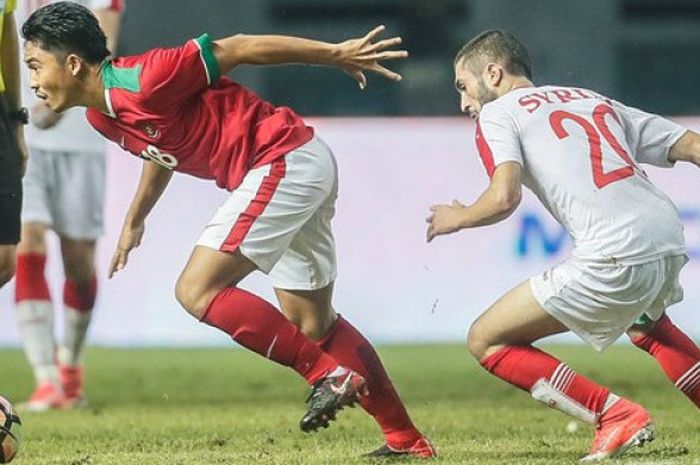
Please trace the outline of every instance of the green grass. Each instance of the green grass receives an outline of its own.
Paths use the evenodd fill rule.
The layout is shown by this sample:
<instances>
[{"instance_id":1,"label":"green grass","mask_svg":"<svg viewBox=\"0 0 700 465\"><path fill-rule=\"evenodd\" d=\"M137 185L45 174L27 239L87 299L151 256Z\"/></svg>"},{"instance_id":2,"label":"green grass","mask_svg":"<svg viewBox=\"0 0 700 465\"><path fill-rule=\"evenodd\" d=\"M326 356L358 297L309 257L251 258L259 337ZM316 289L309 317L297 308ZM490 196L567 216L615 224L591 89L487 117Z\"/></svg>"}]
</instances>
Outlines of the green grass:
<instances>
[{"instance_id":1,"label":"green grass","mask_svg":"<svg viewBox=\"0 0 700 465\"><path fill-rule=\"evenodd\" d=\"M23 443L17 465L214 464L367 464L359 456L382 443L373 421L359 409L343 411L331 428L310 436L300 432L297 425L304 410L305 384L292 372L241 350L119 350L91 349L87 355L87 391L91 405L87 410L24 415ZM537 404L527 395L488 375L471 360L462 346L389 346L379 350L415 421L434 442L441 456L434 464L572 464L586 452L592 435L590 428L582 427L574 434L565 431L570 418ZM561 346L550 349L575 369L646 405L655 417L659 433L657 441L624 457L620 464L700 464L700 416L696 408L673 388L651 358L631 347L614 347L602 356L585 347ZM33 381L19 351L0 351L0 362L4 368L0 391L16 403L30 392Z\"/></svg>"}]
</instances>

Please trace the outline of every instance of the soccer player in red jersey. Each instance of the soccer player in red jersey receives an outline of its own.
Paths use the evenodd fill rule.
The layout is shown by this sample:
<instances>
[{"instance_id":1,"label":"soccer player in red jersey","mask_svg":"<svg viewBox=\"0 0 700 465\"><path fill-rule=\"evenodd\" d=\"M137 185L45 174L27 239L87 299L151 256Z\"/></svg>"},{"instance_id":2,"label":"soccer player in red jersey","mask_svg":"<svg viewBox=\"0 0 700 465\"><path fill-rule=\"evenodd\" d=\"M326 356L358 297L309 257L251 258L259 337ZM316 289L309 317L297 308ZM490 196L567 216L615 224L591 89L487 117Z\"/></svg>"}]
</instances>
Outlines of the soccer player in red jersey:
<instances>
[{"instance_id":1,"label":"soccer player in red jersey","mask_svg":"<svg viewBox=\"0 0 700 465\"><path fill-rule=\"evenodd\" d=\"M375 41L385 28L379 26L364 37L334 44L292 37L237 35L213 41L206 34L177 48L152 50L141 55L109 60L104 35L92 13L75 3L58 2L36 11L24 24L25 61L30 70L32 89L54 112L77 106L86 106L88 121L104 136L145 160L140 184L128 212L109 272L110 276L125 267L130 251L139 245L144 233L145 219L165 189L175 170L213 181L231 194L204 230L176 286L176 298L196 318L223 331L244 347L297 371L313 386L308 410L301 420L301 430L310 431L329 424L340 408L358 401L379 423L387 443L373 454L430 457L436 455L428 440L415 428L371 344L346 320L334 312L331 300L336 271L334 244L330 224L337 194L337 171L333 153L289 107L275 107L223 75L242 64L308 63L340 67L365 87L367 70L397 82L402 77L379 64L385 60L405 58L408 53L394 48L401 43L400 37ZM263 299L237 287L242 278L257 269L269 275L284 315Z\"/></svg>"},{"instance_id":2,"label":"soccer player in red jersey","mask_svg":"<svg viewBox=\"0 0 700 465\"><path fill-rule=\"evenodd\" d=\"M489 30L475 37L458 53L453 66L463 111L477 120L476 145L491 181L488 188L473 205L433 205L427 233L428 240L463 229L498 223L510 216L520 203L522 184L528 187L575 240L571 259L521 284L500 298L473 323L467 340L470 351L490 373L531 394L533 398L596 427L596 434L586 461L598 460L621 454L654 438L654 426L647 410L580 375L559 360L532 345L537 339L571 330L600 352L626 332L634 344L655 357L670 381L700 408L700 348L667 317L665 309L683 299L679 273L688 260L681 221L673 202L648 179L640 163L672 168L676 162L688 162L700 166L700 135L659 116L631 108L587 89L559 86L535 86L531 79L531 62L525 47L507 32Z\"/></svg>"}]
</instances>

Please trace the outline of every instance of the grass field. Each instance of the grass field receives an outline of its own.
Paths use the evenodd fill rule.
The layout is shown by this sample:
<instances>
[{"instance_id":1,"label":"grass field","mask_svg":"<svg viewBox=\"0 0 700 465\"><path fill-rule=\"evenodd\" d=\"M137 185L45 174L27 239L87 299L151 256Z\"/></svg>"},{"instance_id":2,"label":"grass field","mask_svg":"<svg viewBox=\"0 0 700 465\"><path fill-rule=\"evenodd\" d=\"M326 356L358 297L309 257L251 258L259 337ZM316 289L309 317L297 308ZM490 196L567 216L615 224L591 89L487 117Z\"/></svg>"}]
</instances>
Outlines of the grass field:
<instances>
[{"instance_id":1,"label":"grass field","mask_svg":"<svg viewBox=\"0 0 700 465\"><path fill-rule=\"evenodd\" d=\"M359 456L382 443L373 421L359 409L344 411L330 429L308 436L297 429L307 389L294 373L241 350L209 349L177 350L119 350L91 349L86 356L87 384L90 406L87 410L23 415L24 428L21 454L16 461L17 465L214 464L356 464L369 463ZM570 418L535 403L529 396L488 375L469 358L462 346L390 346L379 350L415 421L434 442L441 456L434 464L573 464L587 449L593 432L583 425L575 434L565 431ZM630 347L615 347L601 356L584 347L562 346L550 348L575 369L648 406L657 421L658 440L620 460L620 464L700 464L700 415L693 405L673 389L650 357ZM0 392L17 402L29 393L32 385L29 372L19 351L0 351L3 372Z\"/></svg>"}]
</instances>

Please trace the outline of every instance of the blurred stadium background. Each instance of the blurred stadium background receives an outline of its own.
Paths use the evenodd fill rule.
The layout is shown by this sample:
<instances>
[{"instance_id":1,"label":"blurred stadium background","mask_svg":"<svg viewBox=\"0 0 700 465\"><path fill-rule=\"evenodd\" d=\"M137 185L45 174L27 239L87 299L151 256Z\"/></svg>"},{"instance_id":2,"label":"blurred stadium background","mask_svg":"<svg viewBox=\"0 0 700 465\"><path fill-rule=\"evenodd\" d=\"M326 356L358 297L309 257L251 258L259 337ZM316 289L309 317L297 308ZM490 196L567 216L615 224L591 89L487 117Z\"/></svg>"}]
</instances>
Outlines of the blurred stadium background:
<instances>
[{"instance_id":1,"label":"blurred stadium background","mask_svg":"<svg viewBox=\"0 0 700 465\"><path fill-rule=\"evenodd\" d=\"M364 93L340 70L292 66L268 68L243 67L234 77L277 105L290 105L309 120L335 151L340 163L341 191L335 226L338 242L340 273L335 306L377 342L461 341L470 322L503 291L531 275L562 260L568 252L568 239L531 196L507 223L438 240L430 246L424 245L424 220L429 204L457 198L473 201L488 182L474 149L472 123L458 112L458 99L453 87L452 57L467 39L484 29L501 27L512 31L531 49L537 82L585 86L646 110L681 118L684 124L698 129L700 109L699 62L694 58L700 50L700 4L696 1L601 0L575 1L356 0L341 3L324 0L206 0L196 4L180 0L151 0L128 2L119 53L139 53L152 47L176 44L206 31L216 38L234 33L286 33L339 41L363 33L378 24L386 24L390 33L402 36L412 58L395 66L405 78L398 86L374 77ZM225 195L209 184L179 175L150 219L144 245L133 254L129 267L109 283L103 279L90 343L102 345L196 345L229 344L228 339L192 320L177 304L171 290L197 236ZM687 166L671 170L652 170L652 177L668 191L683 213L692 261L685 271L686 301L673 310L676 319L696 337L700 336L700 289L693 285L700 281L700 204L696 172ZM125 155L115 146L109 159L106 237L100 242L100 269L105 271L140 170L139 160ZM0 345L18 345L10 285L0 292L0 318L6 323ZM56 295L60 295L60 260L53 256L48 267ZM244 284L273 299L265 277L255 276Z\"/></svg>"}]
</instances>

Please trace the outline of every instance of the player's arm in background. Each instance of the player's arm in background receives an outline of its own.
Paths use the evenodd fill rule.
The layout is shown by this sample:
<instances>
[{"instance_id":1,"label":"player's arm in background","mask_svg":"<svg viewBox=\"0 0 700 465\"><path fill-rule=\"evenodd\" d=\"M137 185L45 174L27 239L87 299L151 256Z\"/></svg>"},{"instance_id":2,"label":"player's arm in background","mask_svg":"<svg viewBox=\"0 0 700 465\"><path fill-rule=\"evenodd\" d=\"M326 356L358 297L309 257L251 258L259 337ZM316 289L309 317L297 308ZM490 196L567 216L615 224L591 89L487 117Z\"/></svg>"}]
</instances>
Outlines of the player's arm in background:
<instances>
[{"instance_id":1,"label":"player's arm in background","mask_svg":"<svg viewBox=\"0 0 700 465\"><path fill-rule=\"evenodd\" d=\"M142 173L136 193L125 218L119 240L108 271L109 278L126 266L130 251L139 246L145 230L145 220L165 190L172 177L173 172L151 161L144 161Z\"/></svg>"},{"instance_id":2,"label":"player's arm in background","mask_svg":"<svg viewBox=\"0 0 700 465\"><path fill-rule=\"evenodd\" d=\"M116 56L116 50L118 42L124 6L124 0L92 0L90 7L97 18L101 27L105 34L107 41L107 47L112 56ZM53 127L61 120L62 114L52 111L44 101L39 100L32 106L30 113L32 122L38 129L47 129Z\"/></svg>"},{"instance_id":3,"label":"player's arm in background","mask_svg":"<svg viewBox=\"0 0 700 465\"><path fill-rule=\"evenodd\" d=\"M628 106L616 101L610 101L614 109L621 118L626 140L632 152L633 158L638 162L664 168L673 167L677 161L690 162L700 167L700 135L674 122L655 114L650 113Z\"/></svg>"},{"instance_id":4,"label":"player's arm in background","mask_svg":"<svg viewBox=\"0 0 700 465\"><path fill-rule=\"evenodd\" d=\"M1 41L1 46L2 74L5 85L5 97L9 112L17 110L22 107L19 48L19 41L14 13L11 9L4 17L4 24ZM24 126L19 122L14 122L14 129L18 148L21 158L21 173L25 172L28 153L25 142L24 135Z\"/></svg>"},{"instance_id":5,"label":"player's arm in background","mask_svg":"<svg viewBox=\"0 0 700 465\"><path fill-rule=\"evenodd\" d=\"M689 130L670 148L668 159L672 162L683 161L692 163L699 167L700 167L700 134Z\"/></svg>"},{"instance_id":6,"label":"player's arm in background","mask_svg":"<svg viewBox=\"0 0 700 465\"><path fill-rule=\"evenodd\" d=\"M438 235L448 234L464 229L495 224L509 217L517 208L520 203L522 194L522 169L523 163L517 129L511 116L505 111L493 105L488 105L482 109L477 128L477 147L491 180L487 190L471 205L465 205L456 200L449 204L441 204L430 206L431 215L425 220L428 224L426 235L428 242Z\"/></svg>"},{"instance_id":7,"label":"player's arm in background","mask_svg":"<svg viewBox=\"0 0 700 465\"><path fill-rule=\"evenodd\" d=\"M377 40L384 30L385 26L379 26L363 37L349 40L339 43L331 43L295 37L272 35L245 35L241 34L213 41L213 51L222 74L226 74L241 64L267 65L296 63L334 66L342 69L359 83L360 88L364 88L367 83L364 71L371 71L391 80L398 81L402 79L400 75L379 64L386 60L406 58L409 54L405 51L393 49L401 44L401 38L397 37L381 40Z\"/></svg>"}]
</instances>

